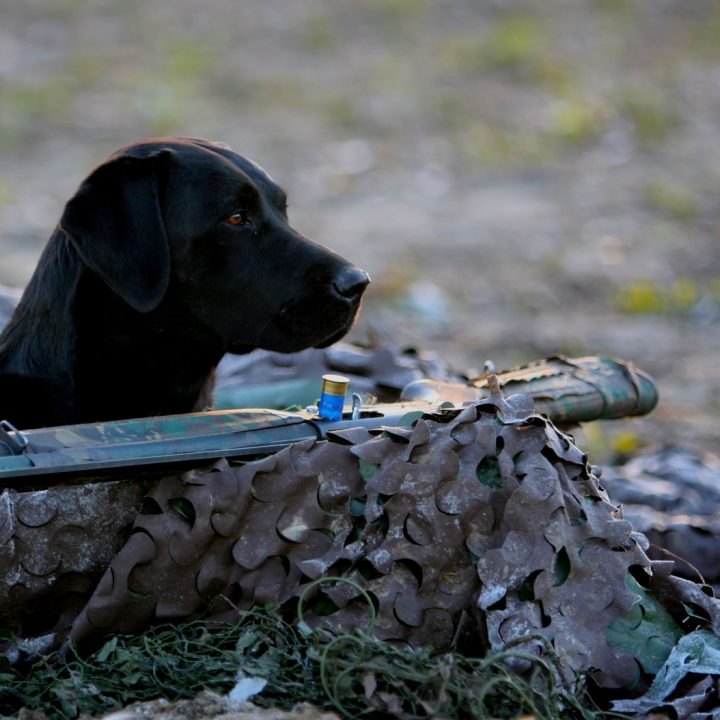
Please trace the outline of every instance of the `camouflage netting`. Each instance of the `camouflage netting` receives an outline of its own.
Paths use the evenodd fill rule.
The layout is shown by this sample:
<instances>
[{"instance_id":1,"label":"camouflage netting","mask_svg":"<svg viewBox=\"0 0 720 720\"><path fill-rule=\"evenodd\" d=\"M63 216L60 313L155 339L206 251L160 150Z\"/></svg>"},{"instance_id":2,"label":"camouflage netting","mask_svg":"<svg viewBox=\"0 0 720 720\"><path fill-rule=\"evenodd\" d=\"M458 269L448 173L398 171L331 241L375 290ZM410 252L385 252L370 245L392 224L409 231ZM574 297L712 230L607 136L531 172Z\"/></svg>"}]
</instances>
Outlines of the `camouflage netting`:
<instances>
[{"instance_id":1,"label":"camouflage netting","mask_svg":"<svg viewBox=\"0 0 720 720\"><path fill-rule=\"evenodd\" d=\"M92 593L98 580L122 545L136 515L136 509L147 487L142 483L107 482L101 485L66 487L28 493L4 489L0 495L0 617L3 624L16 628L21 635L35 637L70 624Z\"/></svg>"},{"instance_id":2,"label":"camouflage netting","mask_svg":"<svg viewBox=\"0 0 720 720\"><path fill-rule=\"evenodd\" d=\"M367 627L370 623L368 599L375 608L374 634L382 638L446 648L471 637L474 652L497 648L534 633L546 637L560 658L565 681L573 682L576 672L592 670L597 681L607 687L623 687L638 676L634 658L606 643L606 625L627 612L638 598L624 583L629 570L649 578L653 566L644 551L647 546L589 472L584 455L548 421L534 414L527 398L495 396L483 404L418 420L414 427L388 429L376 438L364 430L348 432L328 442L306 442L236 469L223 460L209 470L164 479L151 492L124 548L120 551L72 628L71 638L84 647L94 646L109 632L139 632L154 622L181 619L209 610L218 617L237 607L274 603L294 610L303 597L305 621L312 625L329 619L336 628ZM528 651L543 653L543 643L528 641Z\"/></svg>"},{"instance_id":3,"label":"camouflage netting","mask_svg":"<svg viewBox=\"0 0 720 720\"><path fill-rule=\"evenodd\" d=\"M667 557L666 550L678 559L673 573L695 580L700 578L716 587L720 588L720 460L711 456L702 458L688 452L676 449L667 449L653 454L637 456L620 468L604 468L601 480L615 503L623 503L625 516L637 531L644 533L652 544L650 555L659 558Z\"/></svg>"}]
</instances>

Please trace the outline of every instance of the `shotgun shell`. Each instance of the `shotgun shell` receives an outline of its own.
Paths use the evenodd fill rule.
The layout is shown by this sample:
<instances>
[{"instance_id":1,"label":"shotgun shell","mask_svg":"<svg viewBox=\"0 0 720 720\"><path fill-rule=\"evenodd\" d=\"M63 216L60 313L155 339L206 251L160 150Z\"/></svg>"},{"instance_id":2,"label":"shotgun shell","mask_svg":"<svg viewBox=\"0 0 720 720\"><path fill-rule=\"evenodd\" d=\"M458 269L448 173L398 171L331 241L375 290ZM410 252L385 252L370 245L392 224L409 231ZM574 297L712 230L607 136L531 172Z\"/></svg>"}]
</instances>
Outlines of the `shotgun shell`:
<instances>
[{"instance_id":1,"label":"shotgun shell","mask_svg":"<svg viewBox=\"0 0 720 720\"><path fill-rule=\"evenodd\" d=\"M338 420L342 419L342 415L344 400L349 382L349 379L343 376L331 374L322 375L322 388L318 410L319 417L328 420Z\"/></svg>"}]
</instances>

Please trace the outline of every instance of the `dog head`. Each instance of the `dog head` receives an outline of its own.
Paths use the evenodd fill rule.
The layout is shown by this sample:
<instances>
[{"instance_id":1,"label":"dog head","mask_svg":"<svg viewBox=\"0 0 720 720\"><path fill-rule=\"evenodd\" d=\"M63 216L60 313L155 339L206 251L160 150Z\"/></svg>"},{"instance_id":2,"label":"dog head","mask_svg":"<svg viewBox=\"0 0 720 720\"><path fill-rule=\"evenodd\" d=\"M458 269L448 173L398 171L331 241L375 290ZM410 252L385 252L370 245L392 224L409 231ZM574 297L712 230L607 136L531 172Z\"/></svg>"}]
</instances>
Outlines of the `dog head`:
<instances>
[{"instance_id":1,"label":"dog head","mask_svg":"<svg viewBox=\"0 0 720 720\"><path fill-rule=\"evenodd\" d=\"M231 353L257 348L291 353L309 347L325 347L340 338L350 329L369 279L367 274L327 249L306 239L288 224L285 193L262 168L225 146L198 139L169 138L148 140L125 147L91 173L65 208L60 225L86 265L135 311L147 314L169 304L211 331Z\"/></svg>"}]
</instances>

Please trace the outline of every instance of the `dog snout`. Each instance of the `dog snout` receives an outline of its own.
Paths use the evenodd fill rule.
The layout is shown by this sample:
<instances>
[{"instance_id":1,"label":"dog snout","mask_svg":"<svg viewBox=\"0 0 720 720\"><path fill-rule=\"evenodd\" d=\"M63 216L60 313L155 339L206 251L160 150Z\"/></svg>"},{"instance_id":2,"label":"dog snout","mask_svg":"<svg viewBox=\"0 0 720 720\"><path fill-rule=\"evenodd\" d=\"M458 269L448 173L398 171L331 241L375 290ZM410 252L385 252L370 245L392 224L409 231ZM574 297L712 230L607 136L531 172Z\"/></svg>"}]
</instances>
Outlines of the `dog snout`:
<instances>
[{"instance_id":1,"label":"dog snout","mask_svg":"<svg viewBox=\"0 0 720 720\"><path fill-rule=\"evenodd\" d=\"M353 266L346 266L335 275L332 281L332 290L340 297L347 300L353 300L359 298L362 294L370 281L370 277L365 271Z\"/></svg>"}]
</instances>

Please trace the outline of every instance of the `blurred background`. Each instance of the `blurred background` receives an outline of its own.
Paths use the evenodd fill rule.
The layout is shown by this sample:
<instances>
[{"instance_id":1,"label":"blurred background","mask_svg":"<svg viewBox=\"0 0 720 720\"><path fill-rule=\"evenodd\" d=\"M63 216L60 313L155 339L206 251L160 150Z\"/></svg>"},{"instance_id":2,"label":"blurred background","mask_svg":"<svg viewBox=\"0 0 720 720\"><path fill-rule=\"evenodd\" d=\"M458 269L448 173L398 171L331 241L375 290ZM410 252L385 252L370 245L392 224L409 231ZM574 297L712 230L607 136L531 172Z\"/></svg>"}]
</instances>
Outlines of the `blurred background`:
<instances>
[{"instance_id":1,"label":"blurred background","mask_svg":"<svg viewBox=\"0 0 720 720\"><path fill-rule=\"evenodd\" d=\"M300 231L362 265L374 278L352 340L395 343L438 352L458 370L479 367L489 357L501 368L552 353L615 355L635 362L659 379L662 404L648 420L588 426L585 441L599 459L619 457L658 442L715 450L720 431L720 4L715 0L385 0L29 0L0 3L0 284L23 287L67 200L90 169L118 147L141 137L182 134L223 140L262 165L289 191L291 220Z\"/></svg>"}]
</instances>

